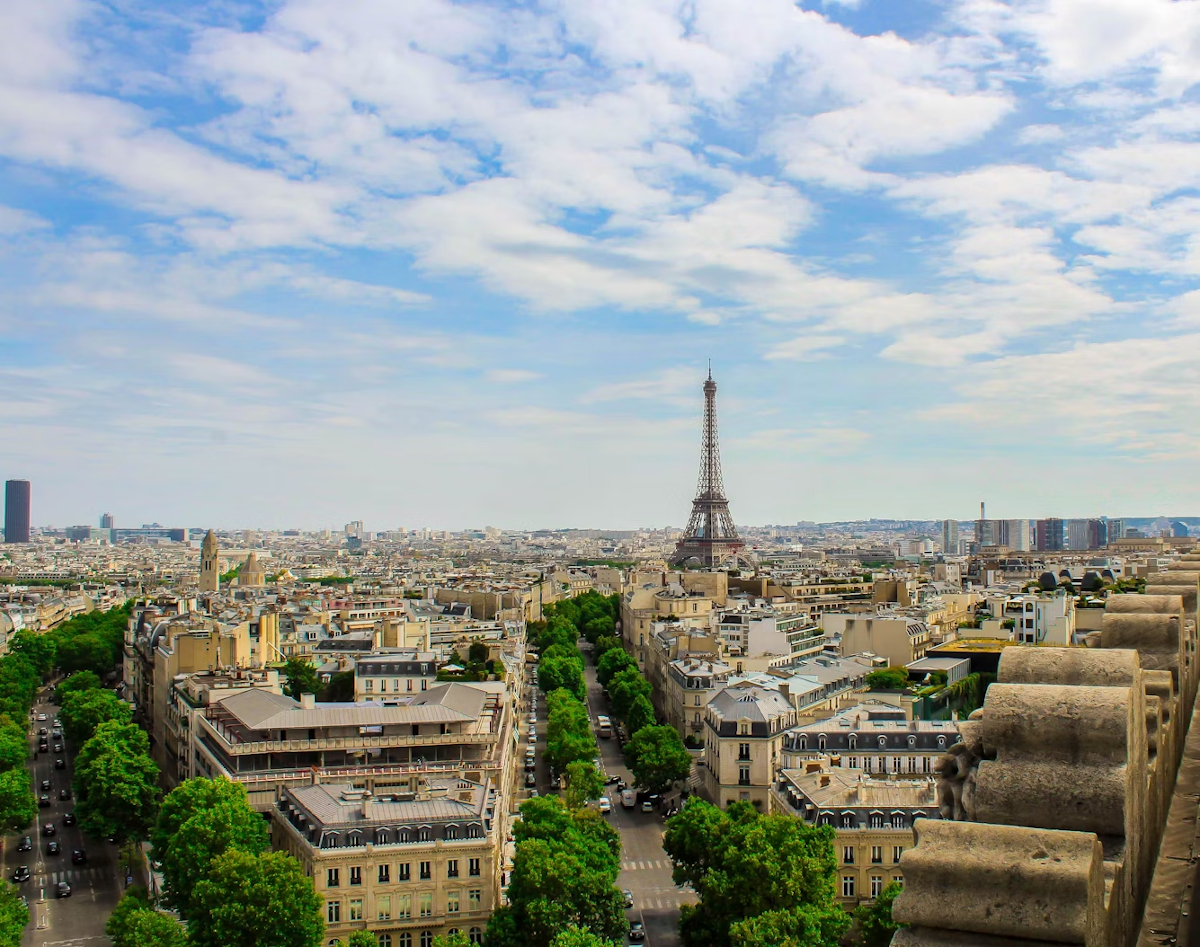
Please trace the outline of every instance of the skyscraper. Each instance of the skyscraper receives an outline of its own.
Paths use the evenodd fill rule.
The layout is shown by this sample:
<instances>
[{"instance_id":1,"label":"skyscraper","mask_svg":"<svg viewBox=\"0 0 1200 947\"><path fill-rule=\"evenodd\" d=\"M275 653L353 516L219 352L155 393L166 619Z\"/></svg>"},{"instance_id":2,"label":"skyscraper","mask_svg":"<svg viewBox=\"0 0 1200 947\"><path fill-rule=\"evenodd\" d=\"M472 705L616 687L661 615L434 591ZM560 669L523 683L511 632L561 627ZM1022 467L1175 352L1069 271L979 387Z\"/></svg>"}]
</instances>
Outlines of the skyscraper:
<instances>
[{"instance_id":1,"label":"skyscraper","mask_svg":"<svg viewBox=\"0 0 1200 947\"><path fill-rule=\"evenodd\" d=\"M1041 551L1061 551L1063 547L1064 536L1063 521L1059 518L1047 518L1036 521L1036 550Z\"/></svg>"},{"instance_id":2,"label":"skyscraper","mask_svg":"<svg viewBox=\"0 0 1200 947\"><path fill-rule=\"evenodd\" d=\"M30 536L31 484L26 480L10 480L6 482L5 501L5 543L29 543Z\"/></svg>"},{"instance_id":3,"label":"skyscraper","mask_svg":"<svg viewBox=\"0 0 1200 947\"><path fill-rule=\"evenodd\" d=\"M950 556L956 556L961 554L959 531L959 524L957 520L944 520L941 525L942 529L941 545L943 553Z\"/></svg>"},{"instance_id":4,"label":"skyscraper","mask_svg":"<svg viewBox=\"0 0 1200 947\"><path fill-rule=\"evenodd\" d=\"M100 529L113 529L115 524L113 515L109 513L103 513L100 519Z\"/></svg>"}]
</instances>

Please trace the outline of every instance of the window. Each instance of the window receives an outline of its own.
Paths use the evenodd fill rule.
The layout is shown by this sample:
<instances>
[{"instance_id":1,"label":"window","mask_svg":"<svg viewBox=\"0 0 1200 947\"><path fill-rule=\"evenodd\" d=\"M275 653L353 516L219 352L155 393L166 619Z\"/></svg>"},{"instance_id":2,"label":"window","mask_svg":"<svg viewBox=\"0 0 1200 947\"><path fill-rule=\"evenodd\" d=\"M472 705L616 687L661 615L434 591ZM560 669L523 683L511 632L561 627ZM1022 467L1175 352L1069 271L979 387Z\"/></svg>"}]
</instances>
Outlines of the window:
<instances>
[{"instance_id":1,"label":"window","mask_svg":"<svg viewBox=\"0 0 1200 947\"><path fill-rule=\"evenodd\" d=\"M894 828L905 828L907 824L907 817L904 813L894 812L892 815L892 823Z\"/></svg>"},{"instance_id":2,"label":"window","mask_svg":"<svg viewBox=\"0 0 1200 947\"><path fill-rule=\"evenodd\" d=\"M870 878L870 884L871 898L878 898L882 892L884 880L882 875L872 875Z\"/></svg>"},{"instance_id":3,"label":"window","mask_svg":"<svg viewBox=\"0 0 1200 947\"><path fill-rule=\"evenodd\" d=\"M361 921L363 918L363 900L359 898L357 899L351 899L349 902L348 920L352 922L355 921Z\"/></svg>"},{"instance_id":4,"label":"window","mask_svg":"<svg viewBox=\"0 0 1200 947\"><path fill-rule=\"evenodd\" d=\"M843 855L842 860L844 865L854 865L855 848L851 846L843 846Z\"/></svg>"},{"instance_id":5,"label":"window","mask_svg":"<svg viewBox=\"0 0 1200 947\"><path fill-rule=\"evenodd\" d=\"M377 920L390 920L391 914L391 895L383 895L376 898L377 912Z\"/></svg>"},{"instance_id":6,"label":"window","mask_svg":"<svg viewBox=\"0 0 1200 947\"><path fill-rule=\"evenodd\" d=\"M331 900L327 902L327 923L340 923L340 901Z\"/></svg>"},{"instance_id":7,"label":"window","mask_svg":"<svg viewBox=\"0 0 1200 947\"><path fill-rule=\"evenodd\" d=\"M943 735L939 735L938 740L938 744L939 748L944 748L946 744L946 737Z\"/></svg>"},{"instance_id":8,"label":"window","mask_svg":"<svg viewBox=\"0 0 1200 947\"><path fill-rule=\"evenodd\" d=\"M701 695L694 695L694 706L701 706Z\"/></svg>"},{"instance_id":9,"label":"window","mask_svg":"<svg viewBox=\"0 0 1200 947\"><path fill-rule=\"evenodd\" d=\"M425 679L421 679L421 690L426 691L427 689L428 681ZM423 932L423 938L425 933L429 932Z\"/></svg>"},{"instance_id":10,"label":"window","mask_svg":"<svg viewBox=\"0 0 1200 947\"><path fill-rule=\"evenodd\" d=\"M378 947L392 947L392 938L390 933L384 933L379 935L377 943L378 943Z\"/></svg>"},{"instance_id":11,"label":"window","mask_svg":"<svg viewBox=\"0 0 1200 947\"><path fill-rule=\"evenodd\" d=\"M349 884L353 886L362 884L362 875L361 866L354 866L349 869Z\"/></svg>"},{"instance_id":12,"label":"window","mask_svg":"<svg viewBox=\"0 0 1200 947\"><path fill-rule=\"evenodd\" d=\"M476 926L471 928L468 935L469 941L472 945L483 945L483 932L481 928Z\"/></svg>"},{"instance_id":13,"label":"window","mask_svg":"<svg viewBox=\"0 0 1200 947\"><path fill-rule=\"evenodd\" d=\"M883 817L881 813L872 813L870 816L870 828L882 828L883 824Z\"/></svg>"},{"instance_id":14,"label":"window","mask_svg":"<svg viewBox=\"0 0 1200 947\"><path fill-rule=\"evenodd\" d=\"M854 826L854 817L852 813L843 813L841 816L841 828L850 828Z\"/></svg>"},{"instance_id":15,"label":"window","mask_svg":"<svg viewBox=\"0 0 1200 947\"><path fill-rule=\"evenodd\" d=\"M850 768L857 768L858 762L857 757L848 757L848 763Z\"/></svg>"},{"instance_id":16,"label":"window","mask_svg":"<svg viewBox=\"0 0 1200 947\"><path fill-rule=\"evenodd\" d=\"M444 838L447 840L458 840L458 827L454 825L446 825L444 832ZM443 734L445 731L443 728Z\"/></svg>"},{"instance_id":17,"label":"window","mask_svg":"<svg viewBox=\"0 0 1200 947\"><path fill-rule=\"evenodd\" d=\"M406 932L402 932L398 938L398 947L412 947L412 937L410 933Z\"/></svg>"},{"instance_id":18,"label":"window","mask_svg":"<svg viewBox=\"0 0 1200 947\"><path fill-rule=\"evenodd\" d=\"M378 883L385 884L390 882L390 866L387 864L382 864L378 866L378 875L377 879Z\"/></svg>"},{"instance_id":19,"label":"window","mask_svg":"<svg viewBox=\"0 0 1200 947\"><path fill-rule=\"evenodd\" d=\"M480 877L480 858L472 858L468 860L468 873L470 877Z\"/></svg>"},{"instance_id":20,"label":"window","mask_svg":"<svg viewBox=\"0 0 1200 947\"><path fill-rule=\"evenodd\" d=\"M339 868L329 868L327 871L327 887L336 887L340 885L339 876Z\"/></svg>"},{"instance_id":21,"label":"window","mask_svg":"<svg viewBox=\"0 0 1200 947\"><path fill-rule=\"evenodd\" d=\"M739 724L739 735L749 735L749 724L744 722Z\"/></svg>"},{"instance_id":22,"label":"window","mask_svg":"<svg viewBox=\"0 0 1200 947\"><path fill-rule=\"evenodd\" d=\"M424 892L419 894L418 909L419 917L430 917L433 913L433 896L432 892Z\"/></svg>"},{"instance_id":23,"label":"window","mask_svg":"<svg viewBox=\"0 0 1200 947\"><path fill-rule=\"evenodd\" d=\"M431 862L427 861L423 861L419 863L419 876L421 880L427 880L431 879Z\"/></svg>"},{"instance_id":24,"label":"window","mask_svg":"<svg viewBox=\"0 0 1200 947\"><path fill-rule=\"evenodd\" d=\"M433 941L433 935L431 931L427 930L420 932L420 947L432 947Z\"/></svg>"},{"instance_id":25,"label":"window","mask_svg":"<svg viewBox=\"0 0 1200 947\"><path fill-rule=\"evenodd\" d=\"M904 882L903 875L897 874L892 876L892 881L903 887Z\"/></svg>"},{"instance_id":26,"label":"window","mask_svg":"<svg viewBox=\"0 0 1200 947\"><path fill-rule=\"evenodd\" d=\"M897 773L901 772L901 766L902 758L899 756L893 758L893 771Z\"/></svg>"},{"instance_id":27,"label":"window","mask_svg":"<svg viewBox=\"0 0 1200 947\"><path fill-rule=\"evenodd\" d=\"M739 766L739 785L750 785L750 766Z\"/></svg>"},{"instance_id":28,"label":"window","mask_svg":"<svg viewBox=\"0 0 1200 947\"><path fill-rule=\"evenodd\" d=\"M398 865L398 881L405 882L411 880L410 863L402 863Z\"/></svg>"},{"instance_id":29,"label":"window","mask_svg":"<svg viewBox=\"0 0 1200 947\"><path fill-rule=\"evenodd\" d=\"M748 760L751 758L750 753L750 743L739 743L739 753L738 760Z\"/></svg>"},{"instance_id":30,"label":"window","mask_svg":"<svg viewBox=\"0 0 1200 947\"><path fill-rule=\"evenodd\" d=\"M400 682L398 678L394 678L392 681L392 686L393 692L398 692L400 688Z\"/></svg>"},{"instance_id":31,"label":"window","mask_svg":"<svg viewBox=\"0 0 1200 947\"><path fill-rule=\"evenodd\" d=\"M930 758L927 756L922 758L922 771L927 774L931 772L931 765Z\"/></svg>"},{"instance_id":32,"label":"window","mask_svg":"<svg viewBox=\"0 0 1200 947\"><path fill-rule=\"evenodd\" d=\"M368 693L373 691L373 680L368 677L365 681L365 689Z\"/></svg>"},{"instance_id":33,"label":"window","mask_svg":"<svg viewBox=\"0 0 1200 947\"><path fill-rule=\"evenodd\" d=\"M826 736L822 734L818 739L818 749L822 751L826 750Z\"/></svg>"},{"instance_id":34,"label":"window","mask_svg":"<svg viewBox=\"0 0 1200 947\"><path fill-rule=\"evenodd\" d=\"M397 919L407 919L411 917L411 895L407 894L397 895L397 906L396 915Z\"/></svg>"},{"instance_id":35,"label":"window","mask_svg":"<svg viewBox=\"0 0 1200 947\"><path fill-rule=\"evenodd\" d=\"M848 748L854 751L857 747L857 736L854 734L850 734L848 738Z\"/></svg>"},{"instance_id":36,"label":"window","mask_svg":"<svg viewBox=\"0 0 1200 947\"><path fill-rule=\"evenodd\" d=\"M903 846L893 846L893 863L897 865L900 861L903 851L904 851Z\"/></svg>"},{"instance_id":37,"label":"window","mask_svg":"<svg viewBox=\"0 0 1200 947\"><path fill-rule=\"evenodd\" d=\"M908 735L907 742L909 747L915 747L916 739L915 735Z\"/></svg>"},{"instance_id":38,"label":"window","mask_svg":"<svg viewBox=\"0 0 1200 947\"><path fill-rule=\"evenodd\" d=\"M406 688L408 692L413 691L413 682L411 678L405 681L407 686Z\"/></svg>"},{"instance_id":39,"label":"window","mask_svg":"<svg viewBox=\"0 0 1200 947\"><path fill-rule=\"evenodd\" d=\"M883 860L883 851L882 846L872 846L871 851L871 864L882 864Z\"/></svg>"},{"instance_id":40,"label":"window","mask_svg":"<svg viewBox=\"0 0 1200 947\"><path fill-rule=\"evenodd\" d=\"M878 745L881 749L886 747L886 737L881 734L878 738Z\"/></svg>"},{"instance_id":41,"label":"window","mask_svg":"<svg viewBox=\"0 0 1200 947\"><path fill-rule=\"evenodd\" d=\"M455 878L459 877L459 863L457 859L450 859L447 863L447 878Z\"/></svg>"},{"instance_id":42,"label":"window","mask_svg":"<svg viewBox=\"0 0 1200 947\"><path fill-rule=\"evenodd\" d=\"M457 890L449 890L446 895L446 909L448 914L455 914L460 912L460 892Z\"/></svg>"},{"instance_id":43,"label":"window","mask_svg":"<svg viewBox=\"0 0 1200 947\"><path fill-rule=\"evenodd\" d=\"M477 911L481 910L481 889L472 889L468 891L468 911Z\"/></svg>"},{"instance_id":44,"label":"window","mask_svg":"<svg viewBox=\"0 0 1200 947\"><path fill-rule=\"evenodd\" d=\"M852 875L844 875L842 878L842 898L851 898L855 896L855 877Z\"/></svg>"}]
</instances>

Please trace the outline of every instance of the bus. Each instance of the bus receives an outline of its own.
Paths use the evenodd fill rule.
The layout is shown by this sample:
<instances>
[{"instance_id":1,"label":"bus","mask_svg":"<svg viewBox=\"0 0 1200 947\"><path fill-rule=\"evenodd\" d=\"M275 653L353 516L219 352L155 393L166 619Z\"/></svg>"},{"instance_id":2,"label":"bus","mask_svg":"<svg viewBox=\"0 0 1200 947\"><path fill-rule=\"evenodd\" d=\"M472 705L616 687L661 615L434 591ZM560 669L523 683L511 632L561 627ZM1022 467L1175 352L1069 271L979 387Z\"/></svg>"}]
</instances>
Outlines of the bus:
<instances>
[{"instance_id":1,"label":"bus","mask_svg":"<svg viewBox=\"0 0 1200 947\"><path fill-rule=\"evenodd\" d=\"M597 726L598 736L603 739L609 739L612 733L611 724L609 717L600 714L597 718Z\"/></svg>"}]
</instances>

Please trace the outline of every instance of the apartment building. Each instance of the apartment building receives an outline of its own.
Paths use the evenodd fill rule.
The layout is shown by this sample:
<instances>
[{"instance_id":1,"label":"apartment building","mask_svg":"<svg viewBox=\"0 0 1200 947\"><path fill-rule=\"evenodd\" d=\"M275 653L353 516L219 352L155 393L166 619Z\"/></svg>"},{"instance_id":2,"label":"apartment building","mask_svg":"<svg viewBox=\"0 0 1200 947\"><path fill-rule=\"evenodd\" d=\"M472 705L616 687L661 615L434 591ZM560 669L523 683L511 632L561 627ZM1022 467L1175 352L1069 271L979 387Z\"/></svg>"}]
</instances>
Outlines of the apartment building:
<instances>
[{"instance_id":1,"label":"apartment building","mask_svg":"<svg viewBox=\"0 0 1200 947\"><path fill-rule=\"evenodd\" d=\"M914 844L913 823L920 818L939 818L934 779L902 780L873 778L863 771L832 765L826 760L813 760L801 767L781 770L770 794L770 811L792 815L811 824L832 826L836 831L835 852L838 862L835 893L847 911L879 895L890 882L904 883L900 863L902 852Z\"/></svg>"},{"instance_id":2,"label":"apartment building","mask_svg":"<svg viewBox=\"0 0 1200 947\"><path fill-rule=\"evenodd\" d=\"M701 771L701 791L708 800L723 808L733 801L748 801L766 811L768 796L775 774L780 765L785 732L796 723L796 711L779 691L752 686L725 687L711 698L705 712L705 766Z\"/></svg>"},{"instance_id":3,"label":"apartment building","mask_svg":"<svg viewBox=\"0 0 1200 947\"><path fill-rule=\"evenodd\" d=\"M885 657L891 666L904 666L923 657L931 642L930 626L923 620L901 614L890 616L861 615L842 613L825 615L822 621L827 634L840 636L842 653L846 655L868 652Z\"/></svg>"},{"instance_id":4,"label":"apartment building","mask_svg":"<svg viewBox=\"0 0 1200 947\"><path fill-rule=\"evenodd\" d=\"M431 947L436 935L460 932L473 944L482 944L488 917L498 902L500 886L501 795L490 781L480 782L460 776L430 776L422 774L375 794L349 782L321 782L280 788L270 812L273 846L294 856L301 863L322 899L327 938L345 940L356 930L368 930L381 947Z\"/></svg>"},{"instance_id":5,"label":"apartment building","mask_svg":"<svg viewBox=\"0 0 1200 947\"><path fill-rule=\"evenodd\" d=\"M628 590L623 596L620 608L621 632L626 648L644 669L651 658L650 651L656 646L651 640L657 630L654 626L666 620L671 624L706 632L711 626L714 608L717 604L714 600L701 592L690 592L682 585L661 586L648 584Z\"/></svg>"},{"instance_id":6,"label":"apartment building","mask_svg":"<svg viewBox=\"0 0 1200 947\"><path fill-rule=\"evenodd\" d=\"M796 725L784 735L782 766L789 769L803 768L807 761L829 757L835 761L833 765L874 774L925 778L933 774L935 761L959 739L955 721L908 720L904 711L881 701L867 700L824 719Z\"/></svg>"},{"instance_id":7,"label":"apartment building","mask_svg":"<svg viewBox=\"0 0 1200 947\"><path fill-rule=\"evenodd\" d=\"M685 657L670 661L666 667L665 687L660 695L656 695L659 711L665 723L675 727L683 737L691 736L699 740L703 726L704 710L712 696L724 688L733 671L733 667L723 661L698 657Z\"/></svg>"},{"instance_id":8,"label":"apartment building","mask_svg":"<svg viewBox=\"0 0 1200 947\"><path fill-rule=\"evenodd\" d=\"M432 652L424 652L413 650L397 650L360 656L354 661L355 683L355 701L378 700L386 706L396 704L408 695L425 691L436 682L437 666L436 655Z\"/></svg>"}]
</instances>

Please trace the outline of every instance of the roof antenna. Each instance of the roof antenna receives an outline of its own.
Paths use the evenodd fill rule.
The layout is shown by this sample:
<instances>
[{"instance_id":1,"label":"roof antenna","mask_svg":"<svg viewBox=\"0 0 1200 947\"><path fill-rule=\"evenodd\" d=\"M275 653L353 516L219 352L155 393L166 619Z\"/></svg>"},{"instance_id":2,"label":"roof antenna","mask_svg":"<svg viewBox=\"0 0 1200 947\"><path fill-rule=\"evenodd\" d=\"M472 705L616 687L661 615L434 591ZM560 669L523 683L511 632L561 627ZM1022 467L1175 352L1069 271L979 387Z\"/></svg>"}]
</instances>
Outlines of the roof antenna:
<instances>
[{"instance_id":1,"label":"roof antenna","mask_svg":"<svg viewBox=\"0 0 1200 947\"><path fill-rule=\"evenodd\" d=\"M711 358L709 358L708 361L708 378L710 381L712 377L711 374Z\"/></svg>"}]
</instances>

